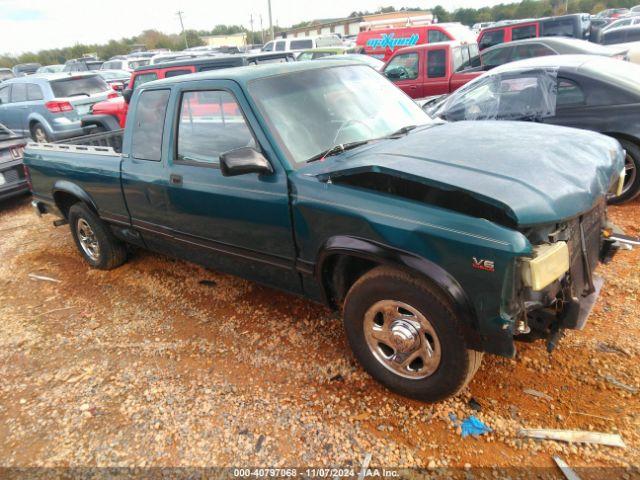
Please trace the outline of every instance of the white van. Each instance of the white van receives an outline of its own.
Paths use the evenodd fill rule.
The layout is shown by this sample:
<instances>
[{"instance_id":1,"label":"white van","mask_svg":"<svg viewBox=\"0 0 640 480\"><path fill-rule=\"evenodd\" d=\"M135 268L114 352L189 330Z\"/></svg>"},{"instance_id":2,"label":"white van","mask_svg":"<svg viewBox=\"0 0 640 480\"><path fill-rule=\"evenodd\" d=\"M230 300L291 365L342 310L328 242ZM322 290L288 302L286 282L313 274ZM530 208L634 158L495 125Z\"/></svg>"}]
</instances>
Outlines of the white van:
<instances>
[{"instance_id":1,"label":"white van","mask_svg":"<svg viewBox=\"0 0 640 480\"><path fill-rule=\"evenodd\" d=\"M325 35L312 37L294 37L274 40L265 44L262 49L263 52L282 51L292 51L339 46L343 45L342 39L333 33L329 35Z\"/></svg>"}]
</instances>

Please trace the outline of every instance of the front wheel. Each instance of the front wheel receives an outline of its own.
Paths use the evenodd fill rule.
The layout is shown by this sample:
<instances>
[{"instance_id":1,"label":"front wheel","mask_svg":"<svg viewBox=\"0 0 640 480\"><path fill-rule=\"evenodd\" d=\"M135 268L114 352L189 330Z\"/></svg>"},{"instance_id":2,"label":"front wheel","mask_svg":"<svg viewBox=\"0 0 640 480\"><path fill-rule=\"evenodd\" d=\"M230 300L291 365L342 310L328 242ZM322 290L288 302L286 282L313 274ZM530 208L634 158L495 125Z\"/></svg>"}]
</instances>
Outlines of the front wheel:
<instances>
[{"instance_id":1,"label":"front wheel","mask_svg":"<svg viewBox=\"0 0 640 480\"><path fill-rule=\"evenodd\" d=\"M609 204L620 204L632 200L640 194L640 147L632 142L622 139L618 140L626 151L625 163L624 167L625 171L625 177L622 192L619 196L613 197L609 199Z\"/></svg>"},{"instance_id":2,"label":"front wheel","mask_svg":"<svg viewBox=\"0 0 640 480\"><path fill-rule=\"evenodd\" d=\"M356 357L368 373L385 386L400 394L427 402L435 402L457 394L467 385L479 367L482 357L482 353L468 349L460 329L460 322L441 292L430 282L400 270L387 267L377 267L360 278L350 289L345 300L344 311L344 321L347 338Z\"/></svg>"},{"instance_id":3,"label":"front wheel","mask_svg":"<svg viewBox=\"0 0 640 480\"><path fill-rule=\"evenodd\" d=\"M105 270L116 268L125 262L127 253L125 245L117 239L103 222L99 219L95 213L82 203L77 203L69 209L68 218L71 232L77 247L84 258L92 267Z\"/></svg>"}]
</instances>

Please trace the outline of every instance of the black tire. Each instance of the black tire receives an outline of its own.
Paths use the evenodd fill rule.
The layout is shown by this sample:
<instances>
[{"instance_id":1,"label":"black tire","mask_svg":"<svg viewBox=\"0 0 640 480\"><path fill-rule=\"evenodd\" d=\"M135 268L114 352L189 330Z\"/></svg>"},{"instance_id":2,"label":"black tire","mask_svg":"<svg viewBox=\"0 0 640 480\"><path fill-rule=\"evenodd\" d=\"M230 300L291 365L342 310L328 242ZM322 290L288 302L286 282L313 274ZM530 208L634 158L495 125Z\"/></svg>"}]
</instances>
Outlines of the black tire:
<instances>
[{"instance_id":1,"label":"black tire","mask_svg":"<svg viewBox=\"0 0 640 480\"><path fill-rule=\"evenodd\" d=\"M363 276L350 288L344 303L344 321L347 338L356 357L367 372L378 381L393 391L405 396L427 402L436 402L455 395L465 387L479 368L483 354L467 348L461 329L461 324L442 291L427 280L394 268L384 266L375 268ZM365 315L370 308L374 310L380 301L390 300L408 305L424 316L429 322L437 337L440 360L434 372L423 378L407 378L393 371L374 355L365 335ZM419 333L417 338L422 339L423 333Z\"/></svg>"},{"instance_id":2,"label":"black tire","mask_svg":"<svg viewBox=\"0 0 640 480\"><path fill-rule=\"evenodd\" d=\"M35 142L40 143L49 143L51 140L45 129L40 122L36 122L31 126L30 131L31 137Z\"/></svg>"},{"instance_id":3,"label":"black tire","mask_svg":"<svg viewBox=\"0 0 640 480\"><path fill-rule=\"evenodd\" d=\"M619 196L610 198L608 203L613 204L621 204L632 200L640 194L640 147L634 143L624 139L618 139L622 146L627 151L627 157L625 160L625 168L628 176L632 178L628 184L626 182L630 180L625 180L625 191ZM631 163L633 170L629 170L628 168L627 162Z\"/></svg>"},{"instance_id":4,"label":"black tire","mask_svg":"<svg viewBox=\"0 0 640 480\"><path fill-rule=\"evenodd\" d=\"M127 255L126 245L114 237L114 236L107 226L98 218L96 214L83 203L76 203L70 208L68 216L69 223L72 235L79 251L85 260L93 267L98 269L107 270L113 269L121 265L126 261ZM85 250L79 237L80 233L77 228L81 222L86 222L95 238L98 248L97 256L93 257Z\"/></svg>"}]
</instances>

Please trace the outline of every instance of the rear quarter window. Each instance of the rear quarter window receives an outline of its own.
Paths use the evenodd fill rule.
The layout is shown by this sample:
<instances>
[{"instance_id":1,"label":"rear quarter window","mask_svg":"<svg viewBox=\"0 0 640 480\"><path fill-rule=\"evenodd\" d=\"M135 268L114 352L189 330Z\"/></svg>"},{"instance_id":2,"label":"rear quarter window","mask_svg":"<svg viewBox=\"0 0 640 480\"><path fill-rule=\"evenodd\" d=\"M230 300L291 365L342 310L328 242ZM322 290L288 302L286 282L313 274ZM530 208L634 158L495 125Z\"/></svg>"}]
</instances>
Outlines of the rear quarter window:
<instances>
[{"instance_id":1,"label":"rear quarter window","mask_svg":"<svg viewBox=\"0 0 640 480\"><path fill-rule=\"evenodd\" d=\"M190 70L186 69L182 69L180 70L171 70L166 72L165 74L165 78L169 78L177 76L184 75L192 73Z\"/></svg>"},{"instance_id":2,"label":"rear quarter window","mask_svg":"<svg viewBox=\"0 0 640 480\"><path fill-rule=\"evenodd\" d=\"M36 84L28 84L27 87L27 97L29 101L35 101L44 99L42 90L40 86Z\"/></svg>"},{"instance_id":3,"label":"rear quarter window","mask_svg":"<svg viewBox=\"0 0 640 480\"><path fill-rule=\"evenodd\" d=\"M8 85L1 88L0 89L0 101L2 104L6 104L10 102L10 93L11 87L12 86Z\"/></svg>"},{"instance_id":4,"label":"rear quarter window","mask_svg":"<svg viewBox=\"0 0 640 480\"><path fill-rule=\"evenodd\" d=\"M504 29L498 29L500 30L486 31L482 34L479 45L480 49L484 49L504 42L505 37L505 33Z\"/></svg>"},{"instance_id":5,"label":"rear quarter window","mask_svg":"<svg viewBox=\"0 0 640 480\"><path fill-rule=\"evenodd\" d=\"M313 48L313 40L311 39L305 39L303 40L291 40L290 45L291 50L304 49Z\"/></svg>"},{"instance_id":6,"label":"rear quarter window","mask_svg":"<svg viewBox=\"0 0 640 480\"><path fill-rule=\"evenodd\" d=\"M104 92L110 90L110 86L100 77L96 75L92 76L74 77L51 81L50 84L54 97L61 98L79 96L88 96Z\"/></svg>"},{"instance_id":7,"label":"rear quarter window","mask_svg":"<svg viewBox=\"0 0 640 480\"><path fill-rule=\"evenodd\" d=\"M132 156L137 159L156 161L161 161L162 141L166 111L170 92L169 90L148 90L142 92L136 106L132 138Z\"/></svg>"}]
</instances>

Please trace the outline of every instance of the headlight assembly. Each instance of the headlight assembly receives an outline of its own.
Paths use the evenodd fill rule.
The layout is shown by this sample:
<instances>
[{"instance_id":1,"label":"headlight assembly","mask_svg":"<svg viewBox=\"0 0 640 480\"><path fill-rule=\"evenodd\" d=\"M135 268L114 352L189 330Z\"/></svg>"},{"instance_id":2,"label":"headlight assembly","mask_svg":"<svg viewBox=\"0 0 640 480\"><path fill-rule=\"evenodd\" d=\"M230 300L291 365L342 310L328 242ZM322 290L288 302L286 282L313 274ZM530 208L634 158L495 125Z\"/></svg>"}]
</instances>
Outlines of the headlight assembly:
<instances>
[{"instance_id":1,"label":"headlight assembly","mask_svg":"<svg viewBox=\"0 0 640 480\"><path fill-rule=\"evenodd\" d=\"M522 278L524 285L535 291L541 290L563 276L570 268L569 250L566 242L562 241L551 244L540 245L533 247L533 258L526 257L522 258Z\"/></svg>"}]
</instances>

